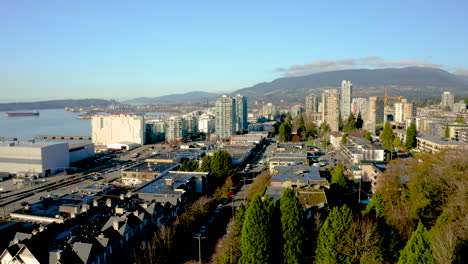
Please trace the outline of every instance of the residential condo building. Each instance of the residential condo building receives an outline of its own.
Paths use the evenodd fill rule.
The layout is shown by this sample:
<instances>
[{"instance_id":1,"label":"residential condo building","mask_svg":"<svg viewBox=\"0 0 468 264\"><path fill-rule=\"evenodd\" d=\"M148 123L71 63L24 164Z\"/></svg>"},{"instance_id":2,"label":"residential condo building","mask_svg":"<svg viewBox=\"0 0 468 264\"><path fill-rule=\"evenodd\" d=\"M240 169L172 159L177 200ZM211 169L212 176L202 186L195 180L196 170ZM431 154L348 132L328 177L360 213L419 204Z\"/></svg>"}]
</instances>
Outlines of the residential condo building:
<instances>
[{"instance_id":1,"label":"residential condo building","mask_svg":"<svg viewBox=\"0 0 468 264\"><path fill-rule=\"evenodd\" d=\"M349 81L344 80L342 81L341 94L341 113L343 120L347 118L350 115L351 111L351 101L352 87L352 83Z\"/></svg>"},{"instance_id":2,"label":"residential condo building","mask_svg":"<svg viewBox=\"0 0 468 264\"><path fill-rule=\"evenodd\" d=\"M327 123L332 131L339 131L339 117L340 107L339 94L338 90L334 89L326 89L322 94L322 105L323 109L322 114L322 122Z\"/></svg>"}]
</instances>

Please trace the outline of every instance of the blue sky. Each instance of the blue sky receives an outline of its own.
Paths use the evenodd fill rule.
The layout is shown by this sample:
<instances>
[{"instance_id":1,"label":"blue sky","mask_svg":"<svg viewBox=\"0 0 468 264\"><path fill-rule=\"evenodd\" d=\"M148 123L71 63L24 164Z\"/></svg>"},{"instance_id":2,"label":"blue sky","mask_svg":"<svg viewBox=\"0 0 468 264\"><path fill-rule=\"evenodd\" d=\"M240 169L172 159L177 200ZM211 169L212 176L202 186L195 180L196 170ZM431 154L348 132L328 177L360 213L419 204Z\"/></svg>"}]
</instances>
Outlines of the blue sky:
<instances>
[{"instance_id":1,"label":"blue sky","mask_svg":"<svg viewBox=\"0 0 468 264\"><path fill-rule=\"evenodd\" d=\"M8 101L77 98L92 98L123 99L144 96L153 96L197 90L219 92L236 90L284 76L298 75L327 70L364 67L371 68L414 65L440 67L453 72L468 72L467 32L468 24L468 1L343 1L156 1L122 1L4 0L0 5L0 30L1 34L0 65L0 101Z\"/></svg>"}]
</instances>

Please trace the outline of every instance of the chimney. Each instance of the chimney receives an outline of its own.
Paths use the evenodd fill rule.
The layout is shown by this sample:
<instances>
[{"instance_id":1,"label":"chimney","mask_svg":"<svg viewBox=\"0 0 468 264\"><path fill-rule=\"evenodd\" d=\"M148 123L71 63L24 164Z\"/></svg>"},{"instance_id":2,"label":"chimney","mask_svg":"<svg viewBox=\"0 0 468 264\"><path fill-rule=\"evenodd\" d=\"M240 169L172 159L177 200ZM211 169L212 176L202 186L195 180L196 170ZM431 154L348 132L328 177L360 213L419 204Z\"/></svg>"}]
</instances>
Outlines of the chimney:
<instances>
[{"instance_id":1,"label":"chimney","mask_svg":"<svg viewBox=\"0 0 468 264\"><path fill-rule=\"evenodd\" d=\"M172 186L173 183L173 179L171 178L166 178L165 181L166 185L171 186Z\"/></svg>"},{"instance_id":2,"label":"chimney","mask_svg":"<svg viewBox=\"0 0 468 264\"><path fill-rule=\"evenodd\" d=\"M119 224L118 220L114 220L113 223L113 227L117 232L119 229Z\"/></svg>"},{"instance_id":3,"label":"chimney","mask_svg":"<svg viewBox=\"0 0 468 264\"><path fill-rule=\"evenodd\" d=\"M107 207L111 207L112 205L111 199L108 198L106 201L106 205Z\"/></svg>"},{"instance_id":4,"label":"chimney","mask_svg":"<svg viewBox=\"0 0 468 264\"><path fill-rule=\"evenodd\" d=\"M124 194L120 194L120 198L119 196L120 200L124 200L125 196L124 198Z\"/></svg>"},{"instance_id":5,"label":"chimney","mask_svg":"<svg viewBox=\"0 0 468 264\"><path fill-rule=\"evenodd\" d=\"M97 200L93 200L93 207L97 207L98 205L98 201Z\"/></svg>"},{"instance_id":6,"label":"chimney","mask_svg":"<svg viewBox=\"0 0 468 264\"><path fill-rule=\"evenodd\" d=\"M55 251L55 252L57 260L60 260L62 254L62 250L59 250Z\"/></svg>"}]
</instances>

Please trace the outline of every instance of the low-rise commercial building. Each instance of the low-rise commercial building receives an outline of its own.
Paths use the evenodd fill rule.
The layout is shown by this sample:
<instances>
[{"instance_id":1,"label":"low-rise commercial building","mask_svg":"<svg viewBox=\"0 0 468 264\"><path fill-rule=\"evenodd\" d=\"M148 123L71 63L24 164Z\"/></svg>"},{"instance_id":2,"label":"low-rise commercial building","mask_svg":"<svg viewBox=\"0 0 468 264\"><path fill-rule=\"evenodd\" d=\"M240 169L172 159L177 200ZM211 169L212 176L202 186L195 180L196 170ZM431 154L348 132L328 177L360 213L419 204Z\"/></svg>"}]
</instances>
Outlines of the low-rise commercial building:
<instances>
[{"instance_id":1,"label":"low-rise commercial building","mask_svg":"<svg viewBox=\"0 0 468 264\"><path fill-rule=\"evenodd\" d=\"M153 201L164 205L169 204L178 208L181 204L185 204L189 200L191 195L201 194L205 192L206 176L209 174L205 172L190 172L170 171L165 173L156 179L134 190L134 193L138 194L138 197L148 202Z\"/></svg>"},{"instance_id":2,"label":"low-rise commercial building","mask_svg":"<svg viewBox=\"0 0 468 264\"><path fill-rule=\"evenodd\" d=\"M464 142L455 141L446 139L444 138L433 136L426 136L422 135L417 137L417 149L422 152L429 153L437 153L443 150L451 149L462 150L468 150L468 144Z\"/></svg>"},{"instance_id":3,"label":"low-rise commercial building","mask_svg":"<svg viewBox=\"0 0 468 264\"><path fill-rule=\"evenodd\" d=\"M377 145L370 142L367 139L350 137L348 139L349 143L345 143L341 142L340 144L340 148L343 153L348 159L352 164L358 164L362 161L385 161L385 151L383 147Z\"/></svg>"}]
</instances>

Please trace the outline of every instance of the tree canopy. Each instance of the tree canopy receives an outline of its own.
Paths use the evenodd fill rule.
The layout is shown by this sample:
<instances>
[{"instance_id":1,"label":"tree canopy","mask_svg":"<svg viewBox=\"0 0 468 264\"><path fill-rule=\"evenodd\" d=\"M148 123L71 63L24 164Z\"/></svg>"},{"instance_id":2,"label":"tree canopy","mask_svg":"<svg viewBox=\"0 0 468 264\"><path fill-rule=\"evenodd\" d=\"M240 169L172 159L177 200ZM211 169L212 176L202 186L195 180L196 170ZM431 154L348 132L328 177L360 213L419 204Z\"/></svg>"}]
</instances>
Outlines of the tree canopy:
<instances>
[{"instance_id":1,"label":"tree canopy","mask_svg":"<svg viewBox=\"0 0 468 264\"><path fill-rule=\"evenodd\" d=\"M334 207L322 226L319 233L316 251L316 263L351 263L351 256L344 254L344 248L346 243L346 239L344 239L347 235L347 231L352 221L352 215L351 211L347 205L344 205L340 207Z\"/></svg>"},{"instance_id":2,"label":"tree canopy","mask_svg":"<svg viewBox=\"0 0 468 264\"><path fill-rule=\"evenodd\" d=\"M412 234L410 239L407 243L403 250L401 251L399 261L398 259L398 264L413 264L422 263L429 264L434 263L428 232L427 230L420 221L417 228Z\"/></svg>"},{"instance_id":3,"label":"tree canopy","mask_svg":"<svg viewBox=\"0 0 468 264\"><path fill-rule=\"evenodd\" d=\"M291 140L292 134L292 125L290 122L286 121L281 124L279 128L279 140L283 142L286 142Z\"/></svg>"},{"instance_id":4,"label":"tree canopy","mask_svg":"<svg viewBox=\"0 0 468 264\"><path fill-rule=\"evenodd\" d=\"M304 262L302 260L303 256L303 245L305 236L304 223L304 215L301 203L295 195L293 189L288 188L284 191L280 201L281 228L283 239L283 263L288 264L299 264Z\"/></svg>"},{"instance_id":5,"label":"tree canopy","mask_svg":"<svg viewBox=\"0 0 468 264\"><path fill-rule=\"evenodd\" d=\"M366 131L363 135L362 137L370 141L372 141L372 136L370 132L368 131Z\"/></svg>"},{"instance_id":6,"label":"tree canopy","mask_svg":"<svg viewBox=\"0 0 468 264\"><path fill-rule=\"evenodd\" d=\"M356 120L356 128L358 129L362 129L363 127L364 122L362 118L361 111L360 113L359 111L358 116Z\"/></svg>"},{"instance_id":7,"label":"tree canopy","mask_svg":"<svg viewBox=\"0 0 468 264\"><path fill-rule=\"evenodd\" d=\"M389 121L387 120L385 123L383 131L381 135L381 138L383 142L383 147L388 151L392 152L393 150L393 145L394 135L393 130Z\"/></svg>"},{"instance_id":8,"label":"tree canopy","mask_svg":"<svg viewBox=\"0 0 468 264\"><path fill-rule=\"evenodd\" d=\"M245 215L245 220L242 229L242 243L241 248L242 256L239 263L246 264L254 264L258 263L263 264L268 264L272 262L272 244L271 237L272 233L271 210L272 206L269 200L265 199L262 199L260 195L256 195L250 203Z\"/></svg>"},{"instance_id":9,"label":"tree canopy","mask_svg":"<svg viewBox=\"0 0 468 264\"><path fill-rule=\"evenodd\" d=\"M409 150L415 148L417 145L417 138L416 140L417 135L416 124L413 122L412 122L407 130L406 139L405 145L407 150Z\"/></svg>"},{"instance_id":10,"label":"tree canopy","mask_svg":"<svg viewBox=\"0 0 468 264\"><path fill-rule=\"evenodd\" d=\"M343 163L340 163L331 173L332 177L331 178L331 184L334 185L340 186L341 188L346 189L348 188L348 181L344 173L344 167Z\"/></svg>"}]
</instances>

